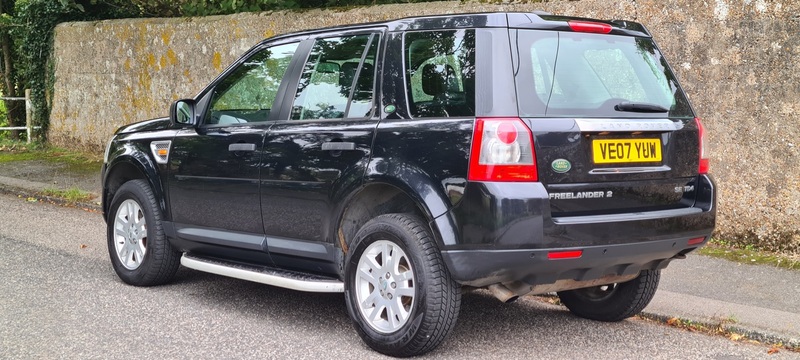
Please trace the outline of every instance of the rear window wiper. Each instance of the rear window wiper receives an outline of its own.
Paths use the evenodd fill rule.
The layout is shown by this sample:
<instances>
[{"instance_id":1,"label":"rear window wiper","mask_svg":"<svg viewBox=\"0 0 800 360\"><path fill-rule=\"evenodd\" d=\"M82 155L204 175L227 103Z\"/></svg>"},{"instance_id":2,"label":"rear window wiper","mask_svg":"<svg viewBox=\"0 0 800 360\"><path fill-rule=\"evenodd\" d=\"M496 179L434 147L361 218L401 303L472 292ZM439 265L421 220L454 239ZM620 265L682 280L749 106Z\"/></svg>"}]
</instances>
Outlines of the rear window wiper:
<instances>
[{"instance_id":1,"label":"rear window wiper","mask_svg":"<svg viewBox=\"0 0 800 360\"><path fill-rule=\"evenodd\" d=\"M615 105L614 109L617 111L631 112L652 113L660 113L669 111L670 110L660 105L648 103L639 103L629 102L625 101Z\"/></svg>"}]
</instances>

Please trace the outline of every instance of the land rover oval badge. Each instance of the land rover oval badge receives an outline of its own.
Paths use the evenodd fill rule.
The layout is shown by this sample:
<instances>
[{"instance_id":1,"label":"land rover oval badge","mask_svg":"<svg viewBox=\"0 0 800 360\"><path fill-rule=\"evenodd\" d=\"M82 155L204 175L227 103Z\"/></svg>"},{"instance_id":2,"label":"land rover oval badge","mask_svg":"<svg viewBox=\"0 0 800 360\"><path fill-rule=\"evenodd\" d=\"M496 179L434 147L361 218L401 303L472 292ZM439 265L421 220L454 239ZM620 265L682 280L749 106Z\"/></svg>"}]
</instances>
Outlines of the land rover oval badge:
<instances>
[{"instance_id":1,"label":"land rover oval badge","mask_svg":"<svg viewBox=\"0 0 800 360\"><path fill-rule=\"evenodd\" d=\"M568 160L564 159L557 159L552 162L551 166L554 171L558 173L564 173L568 172L571 168L571 164Z\"/></svg>"}]
</instances>

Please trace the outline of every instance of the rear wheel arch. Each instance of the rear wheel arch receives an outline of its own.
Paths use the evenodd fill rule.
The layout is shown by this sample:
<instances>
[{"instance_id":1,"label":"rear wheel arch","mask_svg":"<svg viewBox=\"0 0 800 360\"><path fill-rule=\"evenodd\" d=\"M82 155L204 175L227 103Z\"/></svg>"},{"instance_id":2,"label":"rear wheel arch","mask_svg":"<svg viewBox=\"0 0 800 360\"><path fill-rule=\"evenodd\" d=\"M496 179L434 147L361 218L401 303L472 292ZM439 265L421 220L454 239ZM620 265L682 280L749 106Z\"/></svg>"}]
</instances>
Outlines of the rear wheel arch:
<instances>
[{"instance_id":1,"label":"rear wheel arch","mask_svg":"<svg viewBox=\"0 0 800 360\"><path fill-rule=\"evenodd\" d=\"M377 182L367 184L354 193L345 201L340 213L336 231L338 245L347 253L349 244L363 225L373 218L383 214L396 213L412 213L424 220L430 221L430 215L414 198L405 191L393 185L386 183Z\"/></svg>"},{"instance_id":2,"label":"rear wheel arch","mask_svg":"<svg viewBox=\"0 0 800 360\"><path fill-rule=\"evenodd\" d=\"M431 206L429 196L424 199L420 196L415 196L412 188L402 183L387 181L373 181L367 183L343 201L334 233L336 246L341 249L342 261L349 250L350 245L359 230L370 220L380 215L396 213L411 213L425 221L440 249L455 237L455 227L448 221L442 221L436 217L450 219L446 212L445 215L432 213L432 209L446 209L446 204L435 204Z\"/></svg>"}]
</instances>

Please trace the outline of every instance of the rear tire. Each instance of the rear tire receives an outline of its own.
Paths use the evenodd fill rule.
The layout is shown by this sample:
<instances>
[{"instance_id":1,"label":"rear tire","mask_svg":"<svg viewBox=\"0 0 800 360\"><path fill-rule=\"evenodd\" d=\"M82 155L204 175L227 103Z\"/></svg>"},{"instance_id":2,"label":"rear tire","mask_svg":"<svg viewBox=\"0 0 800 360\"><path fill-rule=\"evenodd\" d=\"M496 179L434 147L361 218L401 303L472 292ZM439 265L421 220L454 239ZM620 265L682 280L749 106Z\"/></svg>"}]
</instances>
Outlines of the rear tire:
<instances>
[{"instance_id":1,"label":"rear tire","mask_svg":"<svg viewBox=\"0 0 800 360\"><path fill-rule=\"evenodd\" d=\"M645 270L640 273L638 277L630 281L622 283L558 292L561 302L575 315L589 319L608 322L617 322L638 314L647 306L654 296L660 279L660 271Z\"/></svg>"},{"instance_id":2,"label":"rear tire","mask_svg":"<svg viewBox=\"0 0 800 360\"><path fill-rule=\"evenodd\" d=\"M173 248L164 234L162 223L162 215L155 197L147 181L139 179L129 181L122 185L114 196L109 209L107 223L107 236L108 248L113 268L122 281L128 284L138 286L151 286L167 283L173 278L180 264L180 253Z\"/></svg>"},{"instance_id":3,"label":"rear tire","mask_svg":"<svg viewBox=\"0 0 800 360\"><path fill-rule=\"evenodd\" d=\"M345 264L345 297L348 311L356 330L368 346L377 351L390 356L405 357L420 355L429 352L441 344L454 327L460 307L461 287L451 278L439 251L425 223L410 214L388 214L376 217L364 225L356 235Z\"/></svg>"}]
</instances>

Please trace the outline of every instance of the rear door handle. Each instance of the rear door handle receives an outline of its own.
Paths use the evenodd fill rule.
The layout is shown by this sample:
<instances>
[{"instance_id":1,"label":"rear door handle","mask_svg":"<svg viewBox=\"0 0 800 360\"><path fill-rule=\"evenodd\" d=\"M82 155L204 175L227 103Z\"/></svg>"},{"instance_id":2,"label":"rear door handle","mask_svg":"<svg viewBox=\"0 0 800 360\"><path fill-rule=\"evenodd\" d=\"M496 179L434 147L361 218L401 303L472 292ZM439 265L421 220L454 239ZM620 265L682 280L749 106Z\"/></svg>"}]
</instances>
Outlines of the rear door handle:
<instances>
[{"instance_id":1,"label":"rear door handle","mask_svg":"<svg viewBox=\"0 0 800 360\"><path fill-rule=\"evenodd\" d=\"M351 142L326 142L322 144L322 151L336 151L351 150L355 150L355 143Z\"/></svg>"},{"instance_id":2,"label":"rear door handle","mask_svg":"<svg viewBox=\"0 0 800 360\"><path fill-rule=\"evenodd\" d=\"M256 150L256 145L251 143L234 143L229 145L229 151L232 152L252 152Z\"/></svg>"}]
</instances>

